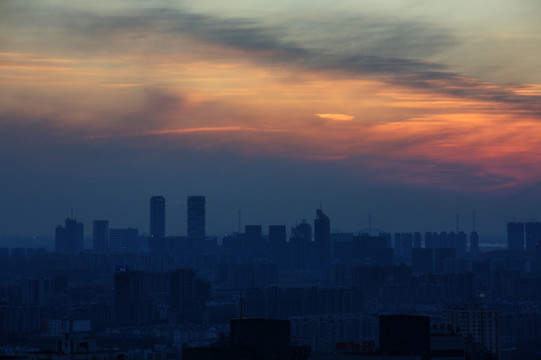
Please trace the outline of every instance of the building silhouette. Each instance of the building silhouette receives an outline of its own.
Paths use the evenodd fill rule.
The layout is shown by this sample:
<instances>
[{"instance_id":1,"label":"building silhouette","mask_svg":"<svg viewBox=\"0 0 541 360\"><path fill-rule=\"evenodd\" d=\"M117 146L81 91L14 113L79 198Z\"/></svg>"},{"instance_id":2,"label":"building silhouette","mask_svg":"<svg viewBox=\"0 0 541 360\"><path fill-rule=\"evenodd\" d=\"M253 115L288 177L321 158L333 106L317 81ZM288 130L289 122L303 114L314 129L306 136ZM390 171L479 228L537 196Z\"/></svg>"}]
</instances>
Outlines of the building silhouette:
<instances>
[{"instance_id":1,"label":"building silhouette","mask_svg":"<svg viewBox=\"0 0 541 360\"><path fill-rule=\"evenodd\" d=\"M162 196L152 196L150 200L150 225L149 236L152 238L161 238L165 237L165 198Z\"/></svg>"},{"instance_id":2,"label":"building silhouette","mask_svg":"<svg viewBox=\"0 0 541 360\"><path fill-rule=\"evenodd\" d=\"M56 227L55 234L55 251L59 253L64 253L75 254L82 251L84 247L84 227L82 222L78 222L73 218L67 218L65 221L65 226L59 225Z\"/></svg>"},{"instance_id":3,"label":"building silhouette","mask_svg":"<svg viewBox=\"0 0 541 360\"><path fill-rule=\"evenodd\" d=\"M187 212L187 235L189 240L196 241L201 241L205 240L206 233L205 226L205 196L189 196L187 200L188 207Z\"/></svg>"},{"instance_id":4,"label":"building silhouette","mask_svg":"<svg viewBox=\"0 0 541 360\"><path fill-rule=\"evenodd\" d=\"M95 252L104 253L108 251L109 247L109 221L105 220L95 220L93 223L93 249Z\"/></svg>"},{"instance_id":5,"label":"building silhouette","mask_svg":"<svg viewBox=\"0 0 541 360\"><path fill-rule=\"evenodd\" d=\"M153 284L153 280L150 273L142 271L129 271L127 266L118 266L114 274L114 309L115 325L120 326L126 326L147 325L155 318L152 304L149 301Z\"/></svg>"},{"instance_id":6,"label":"building silhouette","mask_svg":"<svg viewBox=\"0 0 541 360\"><path fill-rule=\"evenodd\" d=\"M379 315L379 344L381 353L394 356L419 355L424 359L428 359L430 352L430 317L426 316L416 315L392 314L394 315Z\"/></svg>"},{"instance_id":7,"label":"building silhouette","mask_svg":"<svg viewBox=\"0 0 541 360\"><path fill-rule=\"evenodd\" d=\"M331 247L330 238L330 219L321 209L317 209L316 214L316 218L314 221L314 239L316 250L317 261L317 265L320 271L324 274L326 268L330 262L330 251Z\"/></svg>"}]
</instances>

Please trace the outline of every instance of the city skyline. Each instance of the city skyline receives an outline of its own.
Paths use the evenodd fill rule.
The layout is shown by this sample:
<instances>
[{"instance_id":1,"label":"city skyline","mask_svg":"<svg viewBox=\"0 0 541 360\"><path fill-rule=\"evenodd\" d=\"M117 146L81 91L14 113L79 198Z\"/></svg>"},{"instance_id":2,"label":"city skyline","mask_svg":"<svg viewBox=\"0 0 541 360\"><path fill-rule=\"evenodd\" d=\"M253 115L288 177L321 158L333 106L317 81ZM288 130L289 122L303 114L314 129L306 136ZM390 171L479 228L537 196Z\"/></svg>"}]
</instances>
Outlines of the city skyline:
<instances>
[{"instance_id":1,"label":"city skyline","mask_svg":"<svg viewBox=\"0 0 541 360\"><path fill-rule=\"evenodd\" d=\"M472 230L471 211L476 211L481 242L505 240L507 221L541 219L541 151L541 77L537 64L541 54L541 27L537 18L541 5L534 0L490 2L446 1L314 1L308 9L299 1L265 3L261 1L187 1L66 3L62 1L21 2L1 1L0 45L0 152L2 200L0 207L0 238L19 236L53 236L54 228L72 209L89 230L94 219L107 219L114 228L136 227L148 233L148 198L161 193L167 200L166 223L172 234L186 234L186 197L191 194L206 195L207 234L221 234L237 227L239 209L243 224L293 224L313 217L313 210L322 202L335 230L356 231L368 228L368 214L372 214L372 227L390 232L454 230L456 214L460 214L460 229Z\"/></svg>"}]
</instances>

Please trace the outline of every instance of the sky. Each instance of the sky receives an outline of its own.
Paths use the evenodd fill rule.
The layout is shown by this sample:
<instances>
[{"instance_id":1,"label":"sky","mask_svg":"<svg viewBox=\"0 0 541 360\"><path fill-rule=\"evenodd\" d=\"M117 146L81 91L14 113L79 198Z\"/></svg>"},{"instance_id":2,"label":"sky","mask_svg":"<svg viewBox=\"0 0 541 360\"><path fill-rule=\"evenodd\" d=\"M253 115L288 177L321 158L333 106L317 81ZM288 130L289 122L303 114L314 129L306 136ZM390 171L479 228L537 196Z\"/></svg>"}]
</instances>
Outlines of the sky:
<instances>
[{"instance_id":1,"label":"sky","mask_svg":"<svg viewBox=\"0 0 541 360\"><path fill-rule=\"evenodd\" d=\"M290 227L304 219L312 223L316 209L322 206L335 230L354 232L368 228L369 213L372 228L391 232L456 230L458 213L460 230L471 231L473 210L482 242L504 240L506 221L541 219L541 25L539 0L467 0L310 1L289 0L173 1L0 1L0 236L53 236L55 227L72 213L85 224L85 234L90 234L93 219L108 219L112 228L133 227L148 233L150 196L165 196L168 235L186 235L186 196L206 195L208 233L217 235L236 230L241 210L241 224L284 224Z\"/></svg>"}]
</instances>

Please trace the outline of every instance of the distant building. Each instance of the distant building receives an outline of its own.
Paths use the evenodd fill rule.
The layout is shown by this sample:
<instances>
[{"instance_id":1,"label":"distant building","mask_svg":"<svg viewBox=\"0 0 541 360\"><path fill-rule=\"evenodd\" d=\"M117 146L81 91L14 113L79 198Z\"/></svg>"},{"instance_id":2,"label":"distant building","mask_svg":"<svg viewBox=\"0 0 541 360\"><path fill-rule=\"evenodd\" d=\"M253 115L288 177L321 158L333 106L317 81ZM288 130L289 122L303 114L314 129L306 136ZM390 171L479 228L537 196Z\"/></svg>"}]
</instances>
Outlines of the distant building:
<instances>
[{"instance_id":1,"label":"distant building","mask_svg":"<svg viewBox=\"0 0 541 360\"><path fill-rule=\"evenodd\" d=\"M317 261L317 265L320 271L324 273L326 269L330 262L330 252L331 248L330 237L330 219L321 209L317 209L316 214L316 218L314 221L314 240L316 249Z\"/></svg>"},{"instance_id":2,"label":"distant building","mask_svg":"<svg viewBox=\"0 0 541 360\"><path fill-rule=\"evenodd\" d=\"M165 237L165 198L162 196L152 196L150 200L150 227L149 236L152 238L161 238Z\"/></svg>"},{"instance_id":3,"label":"distant building","mask_svg":"<svg viewBox=\"0 0 541 360\"><path fill-rule=\"evenodd\" d=\"M299 270L305 270L310 268L311 252L312 226L304 220L301 223L292 228L289 244L290 262L293 268Z\"/></svg>"},{"instance_id":4,"label":"distant building","mask_svg":"<svg viewBox=\"0 0 541 360\"><path fill-rule=\"evenodd\" d=\"M94 252L103 253L107 252L109 249L109 221L105 220L95 220L93 223L93 248Z\"/></svg>"},{"instance_id":5,"label":"distant building","mask_svg":"<svg viewBox=\"0 0 541 360\"><path fill-rule=\"evenodd\" d=\"M64 253L75 254L82 251L84 247L84 227L82 222L77 222L76 219L70 218L65 219L65 226L59 225L56 227L55 234L55 251L58 253Z\"/></svg>"},{"instance_id":6,"label":"distant building","mask_svg":"<svg viewBox=\"0 0 541 360\"><path fill-rule=\"evenodd\" d=\"M445 310L445 315L447 322L455 332L464 336L472 336L475 341L486 346L487 349L495 355L499 355L500 349L500 323L499 312L494 309L487 309L478 304L469 304L459 307L450 307Z\"/></svg>"},{"instance_id":7,"label":"distant building","mask_svg":"<svg viewBox=\"0 0 541 360\"><path fill-rule=\"evenodd\" d=\"M152 304L149 302L152 286L152 278L150 273L141 271L130 271L125 267L118 267L114 274L114 308L115 322L116 326L127 326L148 325L155 317Z\"/></svg>"},{"instance_id":8,"label":"distant building","mask_svg":"<svg viewBox=\"0 0 541 360\"><path fill-rule=\"evenodd\" d=\"M195 241L204 241L206 236L205 221L205 205L206 201L204 196L189 196L187 200L187 233L188 239Z\"/></svg>"}]
</instances>

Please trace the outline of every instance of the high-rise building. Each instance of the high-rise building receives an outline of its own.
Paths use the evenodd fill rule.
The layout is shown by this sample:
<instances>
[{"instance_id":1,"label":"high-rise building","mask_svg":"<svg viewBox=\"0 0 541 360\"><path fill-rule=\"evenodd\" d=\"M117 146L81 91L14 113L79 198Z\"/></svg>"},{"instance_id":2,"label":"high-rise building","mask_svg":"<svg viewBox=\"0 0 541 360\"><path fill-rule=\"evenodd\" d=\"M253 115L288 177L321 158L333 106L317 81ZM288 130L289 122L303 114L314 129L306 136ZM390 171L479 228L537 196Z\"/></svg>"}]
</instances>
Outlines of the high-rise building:
<instances>
[{"instance_id":1,"label":"high-rise building","mask_svg":"<svg viewBox=\"0 0 541 360\"><path fill-rule=\"evenodd\" d=\"M188 239L195 241L201 241L205 240L206 233L205 232L205 196L189 196L187 200L188 205L187 216L187 231Z\"/></svg>"},{"instance_id":2,"label":"high-rise building","mask_svg":"<svg viewBox=\"0 0 541 360\"><path fill-rule=\"evenodd\" d=\"M165 238L165 198L162 196L152 196L150 200L150 227L149 236L152 238Z\"/></svg>"},{"instance_id":3,"label":"high-rise building","mask_svg":"<svg viewBox=\"0 0 541 360\"><path fill-rule=\"evenodd\" d=\"M447 323L459 334L466 336L472 336L475 341L485 345L488 350L498 357L500 349L500 319L498 310L484 308L478 304L469 304L461 307L450 307L445 312L447 319Z\"/></svg>"},{"instance_id":4,"label":"high-rise building","mask_svg":"<svg viewBox=\"0 0 541 360\"><path fill-rule=\"evenodd\" d=\"M508 249L511 250L520 250L520 251L524 250L524 224L520 222L508 222L507 225L507 231Z\"/></svg>"},{"instance_id":5,"label":"high-rise building","mask_svg":"<svg viewBox=\"0 0 541 360\"><path fill-rule=\"evenodd\" d=\"M109 222L106 220L95 220L93 223L93 249L95 252L104 253L108 251L109 247Z\"/></svg>"},{"instance_id":6,"label":"high-rise building","mask_svg":"<svg viewBox=\"0 0 541 360\"><path fill-rule=\"evenodd\" d=\"M312 228L310 224L303 219L301 223L292 228L290 241L289 242L291 261L292 266L297 269L306 269L310 267L311 252L311 248Z\"/></svg>"},{"instance_id":7,"label":"high-rise building","mask_svg":"<svg viewBox=\"0 0 541 360\"><path fill-rule=\"evenodd\" d=\"M317 266L323 273L330 262L330 251L331 247L330 240L330 219L321 209L317 209L316 214L316 218L314 221L314 240L316 249L317 257Z\"/></svg>"},{"instance_id":8,"label":"high-rise building","mask_svg":"<svg viewBox=\"0 0 541 360\"><path fill-rule=\"evenodd\" d=\"M55 251L61 253L67 253L74 254L79 252L83 250L84 246L84 228L83 223L79 222L72 218L67 218L65 221L65 226L59 225L56 227L55 234Z\"/></svg>"}]
</instances>

